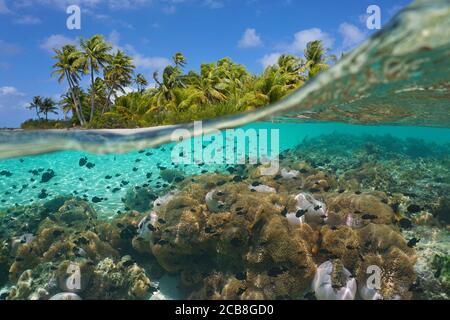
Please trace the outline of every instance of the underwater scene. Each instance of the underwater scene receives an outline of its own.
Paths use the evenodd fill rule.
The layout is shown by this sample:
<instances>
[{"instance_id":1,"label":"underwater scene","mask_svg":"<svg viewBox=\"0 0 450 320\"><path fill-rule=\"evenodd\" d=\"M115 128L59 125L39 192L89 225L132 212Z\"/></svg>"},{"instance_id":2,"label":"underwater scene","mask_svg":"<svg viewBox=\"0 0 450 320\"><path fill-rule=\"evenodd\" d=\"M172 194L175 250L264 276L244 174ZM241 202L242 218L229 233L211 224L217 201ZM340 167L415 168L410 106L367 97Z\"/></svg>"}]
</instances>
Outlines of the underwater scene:
<instances>
[{"instance_id":1,"label":"underwater scene","mask_svg":"<svg viewBox=\"0 0 450 320\"><path fill-rule=\"evenodd\" d=\"M449 300L450 293L450 3L446 1L416 1L402 11L385 27L331 67L279 102L236 115L199 122L140 129L23 130L0 130L0 300L179 300Z\"/></svg>"}]
</instances>

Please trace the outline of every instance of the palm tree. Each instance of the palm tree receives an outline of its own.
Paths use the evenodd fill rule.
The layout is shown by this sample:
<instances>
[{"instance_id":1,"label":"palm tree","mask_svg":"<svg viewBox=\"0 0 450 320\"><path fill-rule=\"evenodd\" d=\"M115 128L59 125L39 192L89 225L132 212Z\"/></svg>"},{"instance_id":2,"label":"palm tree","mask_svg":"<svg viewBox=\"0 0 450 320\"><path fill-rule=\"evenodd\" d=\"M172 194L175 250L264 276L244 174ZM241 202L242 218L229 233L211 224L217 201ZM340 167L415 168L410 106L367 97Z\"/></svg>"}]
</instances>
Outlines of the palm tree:
<instances>
[{"instance_id":1,"label":"palm tree","mask_svg":"<svg viewBox=\"0 0 450 320\"><path fill-rule=\"evenodd\" d=\"M143 92L145 88L146 87L148 86L148 82L146 78L141 74L137 74L135 79L135 83L137 84L139 92Z\"/></svg>"},{"instance_id":2,"label":"palm tree","mask_svg":"<svg viewBox=\"0 0 450 320\"><path fill-rule=\"evenodd\" d=\"M41 112L45 115L45 119L48 120L48 114L50 113L57 114L57 110L56 103L50 98L45 98L42 102L41 106L40 107L40 112Z\"/></svg>"},{"instance_id":3,"label":"palm tree","mask_svg":"<svg viewBox=\"0 0 450 320\"><path fill-rule=\"evenodd\" d=\"M306 64L308 67L308 77L311 78L318 74L320 72L329 68L328 61L335 61L336 57L333 55L327 56L329 49L325 48L321 40L314 40L316 41L309 42L306 47L304 51L304 55L306 60Z\"/></svg>"},{"instance_id":4,"label":"palm tree","mask_svg":"<svg viewBox=\"0 0 450 320\"><path fill-rule=\"evenodd\" d=\"M75 105L74 105L71 97L70 92L65 92L67 93L62 94L58 103L58 104L64 115L64 120L67 121L68 119L68 113L71 112L74 114L76 113L75 109Z\"/></svg>"},{"instance_id":5,"label":"palm tree","mask_svg":"<svg viewBox=\"0 0 450 320\"><path fill-rule=\"evenodd\" d=\"M36 113L39 120L41 119L40 114L41 107L43 102L43 98L40 96L35 96L32 101L27 108L28 109L32 110L34 109Z\"/></svg>"},{"instance_id":6,"label":"palm tree","mask_svg":"<svg viewBox=\"0 0 450 320\"><path fill-rule=\"evenodd\" d=\"M77 90L83 69L84 65L84 60L82 54L78 51L74 45L67 45L60 49L55 49L56 56L52 57L58 61L53 66L53 70L52 75L59 75L58 82L67 81L69 85L69 90L74 104L77 117L83 127L86 123L82 110L81 100Z\"/></svg>"},{"instance_id":7,"label":"palm tree","mask_svg":"<svg viewBox=\"0 0 450 320\"><path fill-rule=\"evenodd\" d=\"M112 48L112 46L104 40L103 36L99 35L95 35L87 40L81 38L81 46L86 63L86 71L90 72L91 80L91 103L90 120L91 122L94 116L95 106L95 89L94 91L95 74L100 71L100 68L104 68L107 62L109 62L111 57L109 53Z\"/></svg>"},{"instance_id":8,"label":"palm tree","mask_svg":"<svg viewBox=\"0 0 450 320\"><path fill-rule=\"evenodd\" d=\"M183 54L179 52L177 52L172 58L173 61L176 67L184 67L187 63L187 62Z\"/></svg>"},{"instance_id":9,"label":"palm tree","mask_svg":"<svg viewBox=\"0 0 450 320\"><path fill-rule=\"evenodd\" d=\"M173 89L180 87L184 88L185 86L184 80L182 76L181 68L171 66L167 66L163 71L162 80L158 79L158 71L154 72L153 75L154 80L158 86L157 91L154 96L158 106L165 106L167 102L171 101L173 97Z\"/></svg>"},{"instance_id":10,"label":"palm tree","mask_svg":"<svg viewBox=\"0 0 450 320\"><path fill-rule=\"evenodd\" d=\"M106 103L103 108L102 112L104 112L110 108L112 95L117 93L117 91L125 93L125 87L131 84L133 80L133 75L135 66L133 64L132 57L127 56L123 51L119 50L114 54L113 54L108 65L104 68L104 81L107 88Z\"/></svg>"}]
</instances>

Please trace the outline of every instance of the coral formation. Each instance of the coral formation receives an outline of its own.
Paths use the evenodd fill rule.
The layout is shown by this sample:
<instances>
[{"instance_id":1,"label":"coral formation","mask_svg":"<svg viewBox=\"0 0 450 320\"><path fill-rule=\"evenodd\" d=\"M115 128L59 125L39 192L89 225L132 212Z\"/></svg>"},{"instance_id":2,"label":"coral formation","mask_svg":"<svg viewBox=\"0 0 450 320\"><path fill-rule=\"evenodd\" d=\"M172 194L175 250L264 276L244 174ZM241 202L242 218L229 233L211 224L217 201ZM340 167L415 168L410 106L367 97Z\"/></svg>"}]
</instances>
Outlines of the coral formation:
<instances>
[{"instance_id":1,"label":"coral formation","mask_svg":"<svg viewBox=\"0 0 450 320\"><path fill-rule=\"evenodd\" d=\"M9 280L14 284L9 291L7 299L52 299L56 300L91 299L142 299L150 296L152 291L151 283L144 269L126 253L132 250L131 240L136 235L137 225L142 216L133 212L116 218L112 223L97 220L95 211L83 200L73 198L24 208L16 208L20 214L38 213L42 220L30 229L33 233L25 233L18 237L25 226L17 223L8 224L11 242L4 244L0 261L8 266L8 270L3 266L4 271L9 272ZM53 212L46 210L51 207Z\"/></svg>"},{"instance_id":2,"label":"coral formation","mask_svg":"<svg viewBox=\"0 0 450 320\"><path fill-rule=\"evenodd\" d=\"M312 287L318 300L354 300L356 293L357 286L355 278L353 278L351 274L338 259L333 261L326 261L319 266L313 281Z\"/></svg>"},{"instance_id":3,"label":"coral formation","mask_svg":"<svg viewBox=\"0 0 450 320\"><path fill-rule=\"evenodd\" d=\"M189 292L192 299L292 299L304 297L310 290L312 280L316 277L317 298L362 298L357 295L357 282L364 286L368 262L377 263L386 275L377 297L385 299L410 298L409 288L415 280L414 270L415 254L394 224L395 214L390 206L386 204L386 195L377 192L357 193L323 192L323 186L334 185L333 177L311 168L300 171L296 177L266 177L258 174L258 168L250 168L248 177L235 181L234 177L220 174L206 174L179 185L177 194L170 194L170 199L158 207L157 218L142 221L152 221L147 243L151 253L167 272L180 274L180 285ZM347 280L336 291L333 286L342 276ZM259 186L271 188L271 192L259 192L254 189ZM335 274L334 269L341 275L324 281L324 275ZM308 191L316 184L316 193L300 192L305 186ZM331 289L325 292L320 283L326 283ZM316 179L325 178L318 188ZM143 246L136 246L135 250L141 250ZM291 223L296 218L300 223Z\"/></svg>"}]
</instances>

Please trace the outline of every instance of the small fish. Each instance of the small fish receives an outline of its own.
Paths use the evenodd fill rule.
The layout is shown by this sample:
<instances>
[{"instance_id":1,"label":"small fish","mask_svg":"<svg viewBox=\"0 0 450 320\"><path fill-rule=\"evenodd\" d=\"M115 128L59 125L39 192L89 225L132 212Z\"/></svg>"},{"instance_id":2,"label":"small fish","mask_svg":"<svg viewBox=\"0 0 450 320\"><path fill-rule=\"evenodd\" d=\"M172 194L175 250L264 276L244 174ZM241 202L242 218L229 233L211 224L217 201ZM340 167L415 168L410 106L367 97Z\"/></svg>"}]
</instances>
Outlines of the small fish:
<instances>
[{"instance_id":1,"label":"small fish","mask_svg":"<svg viewBox=\"0 0 450 320\"><path fill-rule=\"evenodd\" d=\"M412 223L411 220L407 219L408 218L403 218L398 222L401 228L406 229L410 229L412 227Z\"/></svg>"},{"instance_id":2,"label":"small fish","mask_svg":"<svg viewBox=\"0 0 450 320\"><path fill-rule=\"evenodd\" d=\"M79 161L79 166L82 167L86 165L88 159L86 158L88 157L82 157L84 158L80 158Z\"/></svg>"},{"instance_id":3,"label":"small fish","mask_svg":"<svg viewBox=\"0 0 450 320\"><path fill-rule=\"evenodd\" d=\"M377 218L377 216L375 215L367 214L363 214L361 218L365 220L372 220Z\"/></svg>"},{"instance_id":4,"label":"small fish","mask_svg":"<svg viewBox=\"0 0 450 320\"><path fill-rule=\"evenodd\" d=\"M240 287L240 289L239 287L236 293L238 295L242 295L246 290L246 288L244 288Z\"/></svg>"},{"instance_id":5,"label":"small fish","mask_svg":"<svg viewBox=\"0 0 450 320\"><path fill-rule=\"evenodd\" d=\"M409 240L407 244L408 246L408 247L412 248L416 246L415 245L421 240L419 239L418 239L414 237L413 238Z\"/></svg>"},{"instance_id":6,"label":"small fish","mask_svg":"<svg viewBox=\"0 0 450 320\"><path fill-rule=\"evenodd\" d=\"M307 211L308 210L305 210L301 209L297 211L295 215L298 219L299 218L304 215Z\"/></svg>"},{"instance_id":7,"label":"small fish","mask_svg":"<svg viewBox=\"0 0 450 320\"><path fill-rule=\"evenodd\" d=\"M104 200L102 199L104 198L102 198L95 196L92 198L92 202L94 203L98 203Z\"/></svg>"},{"instance_id":8,"label":"small fish","mask_svg":"<svg viewBox=\"0 0 450 320\"><path fill-rule=\"evenodd\" d=\"M317 299L314 292L309 292L305 294L304 297L307 300L317 300Z\"/></svg>"},{"instance_id":9,"label":"small fish","mask_svg":"<svg viewBox=\"0 0 450 320\"><path fill-rule=\"evenodd\" d=\"M86 162L86 167L89 169L91 169L95 167L95 164L90 162L88 162L87 164Z\"/></svg>"},{"instance_id":10,"label":"small fish","mask_svg":"<svg viewBox=\"0 0 450 320\"><path fill-rule=\"evenodd\" d=\"M417 292L419 293L424 291L420 286L420 284L416 282L410 285L412 286L409 287L409 291L413 292Z\"/></svg>"}]
</instances>

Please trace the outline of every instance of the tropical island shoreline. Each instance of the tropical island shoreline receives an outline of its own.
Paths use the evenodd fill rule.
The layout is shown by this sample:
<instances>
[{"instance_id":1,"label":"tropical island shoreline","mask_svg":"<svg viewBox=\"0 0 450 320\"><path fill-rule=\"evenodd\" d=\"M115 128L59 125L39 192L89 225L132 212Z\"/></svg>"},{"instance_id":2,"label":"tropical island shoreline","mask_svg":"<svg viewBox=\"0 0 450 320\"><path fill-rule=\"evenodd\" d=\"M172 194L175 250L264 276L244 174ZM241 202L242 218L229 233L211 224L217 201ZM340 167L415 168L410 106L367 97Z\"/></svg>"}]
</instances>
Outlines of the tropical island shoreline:
<instances>
[{"instance_id":1,"label":"tropical island shoreline","mask_svg":"<svg viewBox=\"0 0 450 320\"><path fill-rule=\"evenodd\" d=\"M136 74L132 58L106 41L102 35L95 35L88 39L81 38L78 46L71 44L64 45L61 49L54 49L55 55L52 76L56 76L61 84L69 86L58 102L49 97L35 96L27 108L36 112L37 118L27 120L22 123L20 129L28 130L45 129L107 129L146 128L179 124L231 115L253 110L276 102L287 96L335 62L336 58L320 40L308 42L303 57L287 54L281 55L275 64L267 66L260 75L251 74L244 65L233 62L230 58L224 58L212 63L202 63L199 71L184 71L187 61L184 55L178 51L172 58L172 64L165 67L161 75L157 71L152 74L153 87L143 74ZM60 109L64 115L64 119L49 119L49 115L58 113ZM89 85L83 89L82 84L84 75L89 77ZM131 85L137 86L136 91L128 92Z\"/></svg>"}]
</instances>

